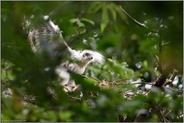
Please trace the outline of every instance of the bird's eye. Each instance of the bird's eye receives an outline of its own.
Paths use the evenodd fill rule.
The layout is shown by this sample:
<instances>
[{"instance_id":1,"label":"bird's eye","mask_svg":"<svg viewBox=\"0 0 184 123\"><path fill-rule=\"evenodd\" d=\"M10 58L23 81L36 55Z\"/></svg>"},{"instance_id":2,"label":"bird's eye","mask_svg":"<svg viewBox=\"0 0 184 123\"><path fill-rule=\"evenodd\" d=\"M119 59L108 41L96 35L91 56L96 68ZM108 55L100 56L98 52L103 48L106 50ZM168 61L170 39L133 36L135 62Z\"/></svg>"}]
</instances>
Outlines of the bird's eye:
<instances>
[{"instance_id":1,"label":"bird's eye","mask_svg":"<svg viewBox=\"0 0 184 123\"><path fill-rule=\"evenodd\" d=\"M85 53L83 56L83 57L91 55L89 53Z\"/></svg>"},{"instance_id":2,"label":"bird's eye","mask_svg":"<svg viewBox=\"0 0 184 123\"><path fill-rule=\"evenodd\" d=\"M89 53L85 53L86 57L87 56L91 55Z\"/></svg>"}]
</instances>

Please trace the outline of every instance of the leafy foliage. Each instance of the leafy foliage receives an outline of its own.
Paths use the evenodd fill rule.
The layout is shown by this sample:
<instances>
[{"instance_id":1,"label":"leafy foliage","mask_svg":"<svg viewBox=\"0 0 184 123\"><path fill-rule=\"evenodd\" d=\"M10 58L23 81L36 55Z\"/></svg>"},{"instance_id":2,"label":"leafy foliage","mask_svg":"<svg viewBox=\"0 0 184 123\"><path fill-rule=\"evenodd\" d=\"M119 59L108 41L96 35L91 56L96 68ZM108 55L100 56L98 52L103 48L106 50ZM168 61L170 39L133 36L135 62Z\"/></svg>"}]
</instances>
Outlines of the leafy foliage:
<instances>
[{"instance_id":1,"label":"leafy foliage","mask_svg":"<svg viewBox=\"0 0 184 123\"><path fill-rule=\"evenodd\" d=\"M183 122L183 85L182 87L183 80L182 76L183 72L183 56L182 52L183 30L182 26L183 20L183 2L92 2L41 2L7 2L3 1L1 11L2 41L1 45L2 51L1 68L1 83L2 121L49 121L58 122L56 121L71 122L104 121L109 122L126 121L124 122L141 121L166 122L170 121L179 122ZM59 81L54 71L59 60L52 60L45 56L37 55L32 52L28 42L27 36L28 30L39 26L44 23L43 16L49 15L54 22L61 28L63 36L69 45L75 49L89 49L101 52L106 57L106 61L104 65L94 64L88 67L84 75L79 75L71 72L71 74L76 83L81 85L83 96L78 92L65 93L62 88L58 86ZM134 22L121 10L120 5L134 18L145 24L149 28L142 28ZM150 89L145 88L149 85L154 85L159 82L164 86L156 87L154 86ZM47 90L49 86L55 93L50 95ZM44 69L50 67L49 71Z\"/></svg>"}]
</instances>

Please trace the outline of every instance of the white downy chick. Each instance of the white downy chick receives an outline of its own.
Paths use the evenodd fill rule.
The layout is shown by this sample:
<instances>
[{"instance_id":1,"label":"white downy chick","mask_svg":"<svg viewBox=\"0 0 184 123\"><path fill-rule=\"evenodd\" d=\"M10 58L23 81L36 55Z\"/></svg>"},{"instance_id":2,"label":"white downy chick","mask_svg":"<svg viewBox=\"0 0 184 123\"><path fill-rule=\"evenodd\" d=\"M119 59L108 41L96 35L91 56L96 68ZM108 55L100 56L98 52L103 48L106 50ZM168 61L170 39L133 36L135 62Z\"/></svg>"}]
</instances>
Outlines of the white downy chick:
<instances>
[{"instance_id":1,"label":"white downy chick","mask_svg":"<svg viewBox=\"0 0 184 123\"><path fill-rule=\"evenodd\" d=\"M79 74L83 74L84 73L87 66L89 64L93 62L97 62L101 64L104 62L104 56L99 53L95 51L87 50L81 51L77 51L73 50L73 54L71 55L71 59L75 61L71 63L68 61L63 62L56 68L56 72L61 78L65 78L64 79L61 83L61 85L65 87L66 90L64 91L72 91L76 88L76 84L75 83L73 80L70 80L70 75L63 72L63 67L67 69L68 70L75 72Z\"/></svg>"},{"instance_id":2,"label":"white downy chick","mask_svg":"<svg viewBox=\"0 0 184 123\"><path fill-rule=\"evenodd\" d=\"M62 62L60 65L55 68L55 71L62 80L62 81L60 84L60 85L65 87L64 89L66 92L74 90L72 89L76 87L75 81L71 80L68 70L71 71L75 72L79 74L83 74L84 73L87 66L89 64L92 62L96 62L102 64L104 61L104 56L99 53L95 51L89 50L76 51L76 50L70 48L66 42L65 41L61 33L62 32L57 25L55 25L51 20L50 21L48 16L44 16L44 19L49 21L38 29L34 29L30 31L28 36L31 47L34 53L41 53L44 51L45 51L53 58L59 54L67 54L67 57L72 60L72 62L66 61Z\"/></svg>"}]
</instances>

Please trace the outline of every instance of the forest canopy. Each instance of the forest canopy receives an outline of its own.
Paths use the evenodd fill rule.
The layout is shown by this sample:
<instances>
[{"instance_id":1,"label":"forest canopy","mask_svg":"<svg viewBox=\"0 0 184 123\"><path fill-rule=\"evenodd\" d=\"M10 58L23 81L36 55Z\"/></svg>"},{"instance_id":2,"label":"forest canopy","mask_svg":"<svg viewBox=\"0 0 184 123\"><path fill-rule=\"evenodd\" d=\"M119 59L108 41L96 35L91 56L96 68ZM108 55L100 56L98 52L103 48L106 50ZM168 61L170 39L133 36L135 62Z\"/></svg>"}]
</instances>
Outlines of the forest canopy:
<instances>
[{"instance_id":1,"label":"forest canopy","mask_svg":"<svg viewBox=\"0 0 184 123\"><path fill-rule=\"evenodd\" d=\"M69 122L104 122L102 121L111 122L172 122L183 122L183 1L157 1L153 2L143 1L144 2L124 1L80 1L76 2L72 1L54 1L56 2L42 1L35 2L31 1L22 2L10 1L2 1L1 4L1 111L1 121L8 122L34 121ZM82 87L82 92L64 92L62 87L58 86L59 81L54 69L62 59L66 59L65 56L53 60L44 55L37 55L31 49L28 37L28 32L33 29L39 27L45 23L44 16L49 16L52 21L59 27L62 32L62 36L70 47L77 50L82 50L87 49L100 52L105 57L105 63L101 65L94 63L87 66L84 74L70 73L73 80ZM54 91L54 96L47 93L47 87L51 87ZM51 69L48 71L43 71L49 66Z\"/></svg>"}]
</instances>

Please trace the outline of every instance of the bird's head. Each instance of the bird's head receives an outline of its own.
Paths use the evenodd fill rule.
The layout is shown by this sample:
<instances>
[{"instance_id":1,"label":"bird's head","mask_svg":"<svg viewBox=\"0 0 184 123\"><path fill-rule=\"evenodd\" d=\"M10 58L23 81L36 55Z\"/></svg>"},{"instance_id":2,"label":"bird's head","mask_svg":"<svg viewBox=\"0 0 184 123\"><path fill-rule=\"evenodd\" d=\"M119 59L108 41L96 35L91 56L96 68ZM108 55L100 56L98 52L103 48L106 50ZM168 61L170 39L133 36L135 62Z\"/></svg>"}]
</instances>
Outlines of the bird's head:
<instances>
[{"instance_id":1,"label":"bird's head","mask_svg":"<svg viewBox=\"0 0 184 123\"><path fill-rule=\"evenodd\" d=\"M84 63L90 63L93 59L94 57L92 53L87 50L85 50L81 52L81 61Z\"/></svg>"},{"instance_id":2,"label":"bird's head","mask_svg":"<svg viewBox=\"0 0 184 123\"><path fill-rule=\"evenodd\" d=\"M95 51L89 50L85 50L81 51L71 50L72 59L78 61L84 65L86 65L92 62L96 62L102 64L104 63L104 56L99 53Z\"/></svg>"},{"instance_id":3,"label":"bird's head","mask_svg":"<svg viewBox=\"0 0 184 123\"><path fill-rule=\"evenodd\" d=\"M95 51L88 50L84 50L81 52L82 58L82 60L85 62L91 63L92 62L97 62L101 64L104 62L104 56L99 53Z\"/></svg>"}]
</instances>

